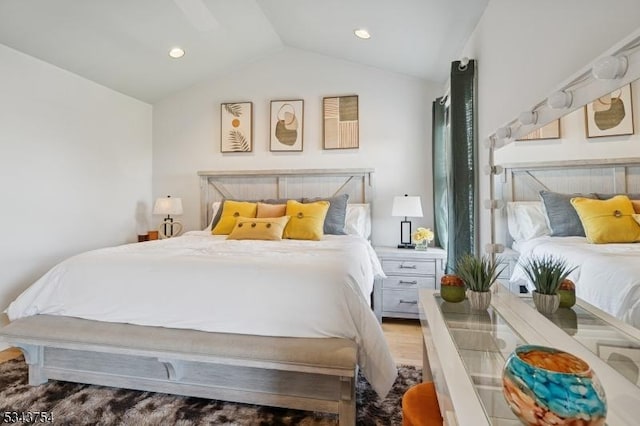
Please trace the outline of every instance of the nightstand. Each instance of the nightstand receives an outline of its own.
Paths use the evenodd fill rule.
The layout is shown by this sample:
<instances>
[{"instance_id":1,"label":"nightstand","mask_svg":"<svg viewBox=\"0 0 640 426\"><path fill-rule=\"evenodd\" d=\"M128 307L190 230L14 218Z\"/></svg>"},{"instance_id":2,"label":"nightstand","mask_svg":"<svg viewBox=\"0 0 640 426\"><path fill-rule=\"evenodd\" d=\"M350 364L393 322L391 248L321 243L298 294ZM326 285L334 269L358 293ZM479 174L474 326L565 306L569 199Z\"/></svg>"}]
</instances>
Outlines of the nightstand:
<instances>
[{"instance_id":1,"label":"nightstand","mask_svg":"<svg viewBox=\"0 0 640 426\"><path fill-rule=\"evenodd\" d=\"M440 279L444 273L446 258L446 253L442 248L430 247L425 251L380 246L375 248L387 278L374 280L374 311L379 321L384 317L419 319L418 294L418 288L439 289Z\"/></svg>"}]
</instances>

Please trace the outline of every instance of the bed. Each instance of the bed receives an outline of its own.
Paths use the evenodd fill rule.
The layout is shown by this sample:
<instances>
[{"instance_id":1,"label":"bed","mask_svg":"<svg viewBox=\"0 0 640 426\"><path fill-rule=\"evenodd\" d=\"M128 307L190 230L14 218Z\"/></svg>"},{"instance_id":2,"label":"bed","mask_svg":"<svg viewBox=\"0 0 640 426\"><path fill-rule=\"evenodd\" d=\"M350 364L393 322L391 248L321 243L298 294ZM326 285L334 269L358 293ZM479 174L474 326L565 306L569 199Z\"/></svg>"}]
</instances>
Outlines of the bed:
<instances>
[{"instance_id":1,"label":"bed","mask_svg":"<svg viewBox=\"0 0 640 426\"><path fill-rule=\"evenodd\" d=\"M44 383L49 378L287 407L338 413L341 425L355 423L355 377L359 367L380 396L386 395L398 373L370 304L374 276L384 274L366 235L326 235L319 241L286 240L276 241L227 240L225 236L213 236L208 228L214 215L213 206L223 198L246 199L325 197L347 194L357 205L369 207L373 170L366 169L200 172L202 231L192 231L176 238L95 250L72 257L54 267L10 305L7 312L12 322L0 332L0 337L23 349L30 367L30 384Z\"/></svg>"},{"instance_id":2,"label":"bed","mask_svg":"<svg viewBox=\"0 0 640 426\"><path fill-rule=\"evenodd\" d=\"M504 166L504 174L497 177L498 191L507 205L496 215L495 228L499 237L496 242L515 250L520 259L513 266L510 281L510 288L518 288L522 285L532 289L518 263L532 256L552 255L564 257L576 270L568 277L576 283L577 296L621 320L640 328L640 243L616 243L598 244L590 243L584 234L577 235L583 228L575 209L571 207L570 198L577 196L597 200L610 200L614 194L627 194L630 199L639 199L640 191L640 159L610 159L516 164Z\"/></svg>"}]
</instances>

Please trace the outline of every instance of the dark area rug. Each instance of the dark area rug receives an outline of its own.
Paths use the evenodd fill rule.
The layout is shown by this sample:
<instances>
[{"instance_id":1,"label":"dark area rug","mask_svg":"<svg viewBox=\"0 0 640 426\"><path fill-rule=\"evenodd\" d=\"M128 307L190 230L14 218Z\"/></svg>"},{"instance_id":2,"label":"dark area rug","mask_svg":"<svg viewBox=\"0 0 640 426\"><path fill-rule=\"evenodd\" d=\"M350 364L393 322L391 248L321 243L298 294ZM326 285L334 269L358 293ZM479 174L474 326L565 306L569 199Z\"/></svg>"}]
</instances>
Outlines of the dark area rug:
<instances>
[{"instance_id":1,"label":"dark area rug","mask_svg":"<svg viewBox=\"0 0 640 426\"><path fill-rule=\"evenodd\" d=\"M51 414L55 425L131 425L139 426L172 425L186 426L197 425L338 425L337 415L275 408L180 396L54 381L33 388L27 384L28 370L23 358L19 358L0 364L0 412L10 411L25 412L45 411ZM362 376L358 376L357 397L357 425L401 425L401 397L409 387L421 381L421 369L411 366L399 366L399 375L389 395L383 400L379 399L367 381Z\"/></svg>"}]
</instances>

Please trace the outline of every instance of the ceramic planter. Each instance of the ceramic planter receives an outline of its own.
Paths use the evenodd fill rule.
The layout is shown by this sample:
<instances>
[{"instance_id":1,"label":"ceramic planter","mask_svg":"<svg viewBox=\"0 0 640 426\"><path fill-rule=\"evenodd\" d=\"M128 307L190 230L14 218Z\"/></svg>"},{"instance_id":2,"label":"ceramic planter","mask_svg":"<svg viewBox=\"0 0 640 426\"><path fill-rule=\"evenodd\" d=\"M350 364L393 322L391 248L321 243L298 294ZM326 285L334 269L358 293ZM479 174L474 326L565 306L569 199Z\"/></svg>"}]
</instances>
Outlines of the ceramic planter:
<instances>
[{"instance_id":1,"label":"ceramic planter","mask_svg":"<svg viewBox=\"0 0 640 426\"><path fill-rule=\"evenodd\" d=\"M442 276L440 283L440 294L443 300L453 303L457 303L462 301L465 299L466 291L465 286L462 280L456 275L450 274Z\"/></svg>"},{"instance_id":2,"label":"ceramic planter","mask_svg":"<svg viewBox=\"0 0 640 426\"><path fill-rule=\"evenodd\" d=\"M490 306L491 298L491 291L483 292L478 292L470 290L467 293L467 297L469 301L471 308L475 310L486 310Z\"/></svg>"},{"instance_id":3,"label":"ceramic planter","mask_svg":"<svg viewBox=\"0 0 640 426\"><path fill-rule=\"evenodd\" d=\"M558 291L558 294L560 298L560 302L559 306L563 308L570 308L575 305L576 301L576 295L574 290L562 290L562 289Z\"/></svg>"},{"instance_id":4,"label":"ceramic planter","mask_svg":"<svg viewBox=\"0 0 640 426\"><path fill-rule=\"evenodd\" d=\"M550 295L538 293L537 291L533 291L533 300L536 307L538 311L542 313L547 315L552 314L557 311L560 303L560 297L558 294Z\"/></svg>"}]
</instances>

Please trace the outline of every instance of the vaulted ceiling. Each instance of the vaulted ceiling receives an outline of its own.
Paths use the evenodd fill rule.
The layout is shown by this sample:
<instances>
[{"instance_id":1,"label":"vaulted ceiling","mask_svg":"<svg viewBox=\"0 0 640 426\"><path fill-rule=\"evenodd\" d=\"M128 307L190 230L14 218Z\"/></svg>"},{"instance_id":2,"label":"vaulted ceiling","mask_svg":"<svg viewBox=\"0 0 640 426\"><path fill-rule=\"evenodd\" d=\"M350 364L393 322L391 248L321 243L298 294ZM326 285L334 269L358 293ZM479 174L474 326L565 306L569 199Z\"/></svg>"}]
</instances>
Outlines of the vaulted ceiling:
<instances>
[{"instance_id":1,"label":"vaulted ceiling","mask_svg":"<svg viewBox=\"0 0 640 426\"><path fill-rule=\"evenodd\" d=\"M289 46L442 83L446 80L450 61L455 60L490 0L0 0L0 43L146 102L152 103L189 86L274 53ZM168 51L174 46L181 46L187 53L180 59L169 58ZM369 40L357 39L352 32L357 28L365 28L372 34Z\"/></svg>"}]
</instances>

